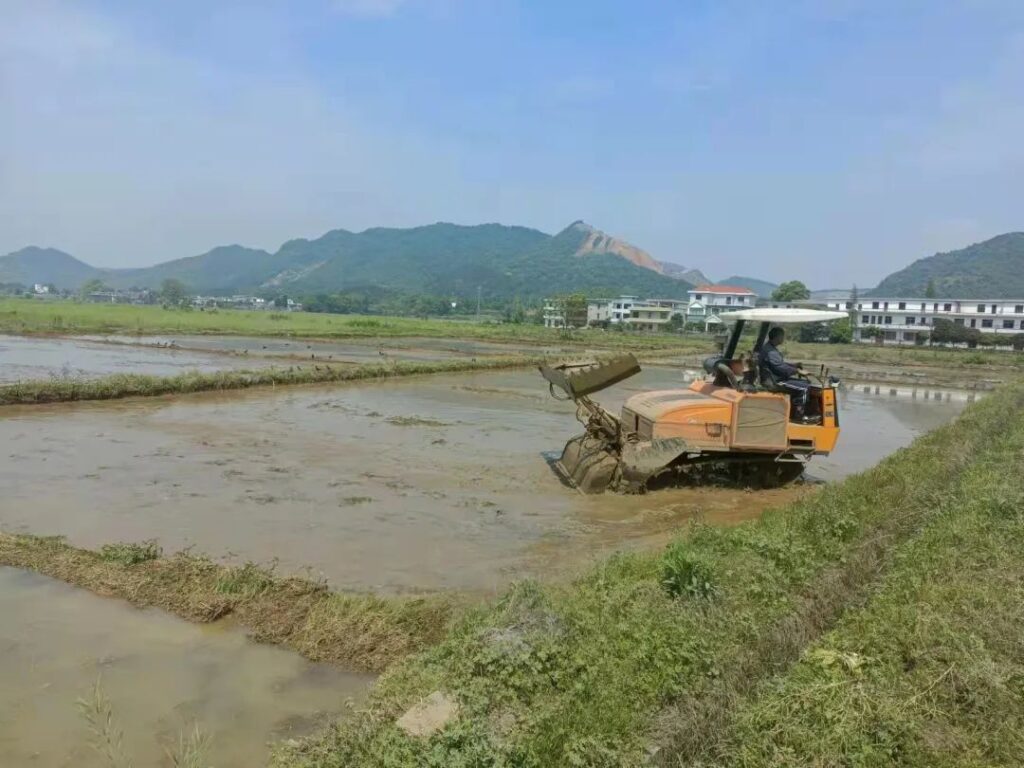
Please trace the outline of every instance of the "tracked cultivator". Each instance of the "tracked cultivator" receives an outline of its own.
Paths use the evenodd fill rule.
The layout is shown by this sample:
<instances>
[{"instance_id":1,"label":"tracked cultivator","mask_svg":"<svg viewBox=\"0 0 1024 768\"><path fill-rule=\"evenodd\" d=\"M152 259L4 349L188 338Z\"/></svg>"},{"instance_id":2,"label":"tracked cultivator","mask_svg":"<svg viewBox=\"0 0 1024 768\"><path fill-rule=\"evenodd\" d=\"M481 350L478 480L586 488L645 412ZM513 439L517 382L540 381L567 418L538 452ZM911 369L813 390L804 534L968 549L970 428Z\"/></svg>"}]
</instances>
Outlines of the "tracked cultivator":
<instances>
[{"instance_id":1,"label":"tracked cultivator","mask_svg":"<svg viewBox=\"0 0 1024 768\"><path fill-rule=\"evenodd\" d=\"M621 420L590 399L589 395L613 385L640 372L640 366L632 353L612 358L578 363L565 363L554 367L540 366L541 373L548 382L553 396L558 397L556 387L577 404L577 418L585 427L585 433L569 440L555 466L568 482L584 493L600 493L610 489L627 492L642 490L650 478L666 468L686 450L685 442L677 439L641 441L636 433L625 428Z\"/></svg>"},{"instance_id":2,"label":"tracked cultivator","mask_svg":"<svg viewBox=\"0 0 1024 768\"><path fill-rule=\"evenodd\" d=\"M721 314L723 319L736 321L722 355L705 360L706 378L692 383L688 388L640 392L627 399L618 418L591 399L591 395L641 372L634 355L539 367L553 396L574 401L585 433L568 441L555 467L570 484L586 494L606 491L642 492L657 478L689 477L699 482L720 477L757 486L774 486L795 480L813 455L826 455L835 447L839 432L835 381L822 369L820 375L802 374L808 381L808 396L795 411L788 395L759 378L756 361L771 324L829 321L845 317L844 313L797 309L753 309ZM745 324L748 320L761 323L752 354L743 359L733 358Z\"/></svg>"}]
</instances>

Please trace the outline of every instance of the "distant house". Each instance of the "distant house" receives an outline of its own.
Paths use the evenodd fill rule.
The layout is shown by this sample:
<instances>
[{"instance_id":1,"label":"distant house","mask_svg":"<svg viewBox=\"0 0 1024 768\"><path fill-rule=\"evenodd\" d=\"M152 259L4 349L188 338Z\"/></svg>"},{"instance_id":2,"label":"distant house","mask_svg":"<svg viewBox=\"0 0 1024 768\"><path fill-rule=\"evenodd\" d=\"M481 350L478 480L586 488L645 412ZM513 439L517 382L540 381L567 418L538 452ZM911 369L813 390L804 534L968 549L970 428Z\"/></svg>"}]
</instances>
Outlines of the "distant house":
<instances>
[{"instance_id":1,"label":"distant house","mask_svg":"<svg viewBox=\"0 0 1024 768\"><path fill-rule=\"evenodd\" d=\"M728 309L738 309L754 307L757 300L757 294L749 289L737 286L719 285L702 285L688 291L690 302L699 302L707 310L714 312L724 311Z\"/></svg>"},{"instance_id":2,"label":"distant house","mask_svg":"<svg viewBox=\"0 0 1024 768\"><path fill-rule=\"evenodd\" d=\"M632 317L633 307L642 302L635 296L624 295L614 299L595 299L588 301L588 324L593 324L607 322L614 324L622 323Z\"/></svg>"},{"instance_id":3,"label":"distant house","mask_svg":"<svg viewBox=\"0 0 1024 768\"><path fill-rule=\"evenodd\" d=\"M544 301L543 314L543 320L545 328L566 328L565 315L563 308L551 298Z\"/></svg>"},{"instance_id":4,"label":"distant house","mask_svg":"<svg viewBox=\"0 0 1024 768\"><path fill-rule=\"evenodd\" d=\"M688 324L703 324L705 331L710 331L712 327L721 325L722 321L718 314L723 311L751 308L757 304L758 296L754 291L740 286L718 285L699 285L687 292L690 300L686 310L686 319Z\"/></svg>"},{"instance_id":5,"label":"distant house","mask_svg":"<svg viewBox=\"0 0 1024 768\"><path fill-rule=\"evenodd\" d=\"M51 292L49 287L51 286L39 283L35 283L33 287L34 294L41 295L48 294Z\"/></svg>"},{"instance_id":6,"label":"distant house","mask_svg":"<svg viewBox=\"0 0 1024 768\"><path fill-rule=\"evenodd\" d=\"M634 330L649 331L663 330L669 323L674 309L670 306L660 306L646 302L636 304L632 307L631 315L623 320L627 327Z\"/></svg>"},{"instance_id":7,"label":"distant house","mask_svg":"<svg viewBox=\"0 0 1024 768\"><path fill-rule=\"evenodd\" d=\"M920 344L927 340L937 320L945 320L968 329L1004 336L1008 347L1012 342L1012 337L1024 333L1024 298L1012 299L940 299L921 297L870 297L858 299L855 307L852 299L831 300L824 302L829 309L851 312L854 341L890 344Z\"/></svg>"}]
</instances>

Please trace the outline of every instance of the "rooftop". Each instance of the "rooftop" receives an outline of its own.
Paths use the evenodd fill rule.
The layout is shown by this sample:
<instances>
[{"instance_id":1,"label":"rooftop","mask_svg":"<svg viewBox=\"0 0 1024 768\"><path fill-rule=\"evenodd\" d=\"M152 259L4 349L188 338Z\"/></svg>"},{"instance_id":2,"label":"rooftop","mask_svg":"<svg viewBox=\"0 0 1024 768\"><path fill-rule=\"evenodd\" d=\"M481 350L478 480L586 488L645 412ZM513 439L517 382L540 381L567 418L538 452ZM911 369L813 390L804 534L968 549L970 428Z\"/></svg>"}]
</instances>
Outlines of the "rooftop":
<instances>
[{"instance_id":1,"label":"rooftop","mask_svg":"<svg viewBox=\"0 0 1024 768\"><path fill-rule=\"evenodd\" d=\"M754 291L744 287L724 285L699 285L689 292L706 293L733 294L756 295Z\"/></svg>"}]
</instances>

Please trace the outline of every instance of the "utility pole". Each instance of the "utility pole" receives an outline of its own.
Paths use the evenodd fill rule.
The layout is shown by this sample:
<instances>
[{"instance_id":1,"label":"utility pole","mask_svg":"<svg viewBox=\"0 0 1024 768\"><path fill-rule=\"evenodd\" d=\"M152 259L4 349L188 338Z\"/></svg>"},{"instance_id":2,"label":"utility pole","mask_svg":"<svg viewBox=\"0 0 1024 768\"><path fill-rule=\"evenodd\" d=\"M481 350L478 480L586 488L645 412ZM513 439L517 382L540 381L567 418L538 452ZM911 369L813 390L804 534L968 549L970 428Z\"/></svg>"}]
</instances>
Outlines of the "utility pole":
<instances>
[{"instance_id":1,"label":"utility pole","mask_svg":"<svg viewBox=\"0 0 1024 768\"><path fill-rule=\"evenodd\" d=\"M478 286L477 293L477 298L476 321L478 322L480 321L481 305L481 298L482 286Z\"/></svg>"}]
</instances>

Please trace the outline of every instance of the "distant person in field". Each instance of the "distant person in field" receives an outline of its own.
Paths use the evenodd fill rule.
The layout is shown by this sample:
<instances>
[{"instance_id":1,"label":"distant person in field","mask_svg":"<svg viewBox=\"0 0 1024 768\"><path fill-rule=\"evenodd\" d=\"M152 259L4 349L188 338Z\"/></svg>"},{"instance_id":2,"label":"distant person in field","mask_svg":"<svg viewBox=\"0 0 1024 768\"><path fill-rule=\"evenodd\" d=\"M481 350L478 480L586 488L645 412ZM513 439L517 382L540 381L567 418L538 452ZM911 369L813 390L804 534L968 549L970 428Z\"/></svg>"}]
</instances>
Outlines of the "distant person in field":
<instances>
[{"instance_id":1,"label":"distant person in field","mask_svg":"<svg viewBox=\"0 0 1024 768\"><path fill-rule=\"evenodd\" d=\"M803 377L803 372L800 366L785 362L783 355L779 348L785 342L785 330L781 327L774 327L769 333L767 341L761 350L759 364L762 383L774 384L780 389L790 395L796 416L803 416L807 400L810 383Z\"/></svg>"}]
</instances>

